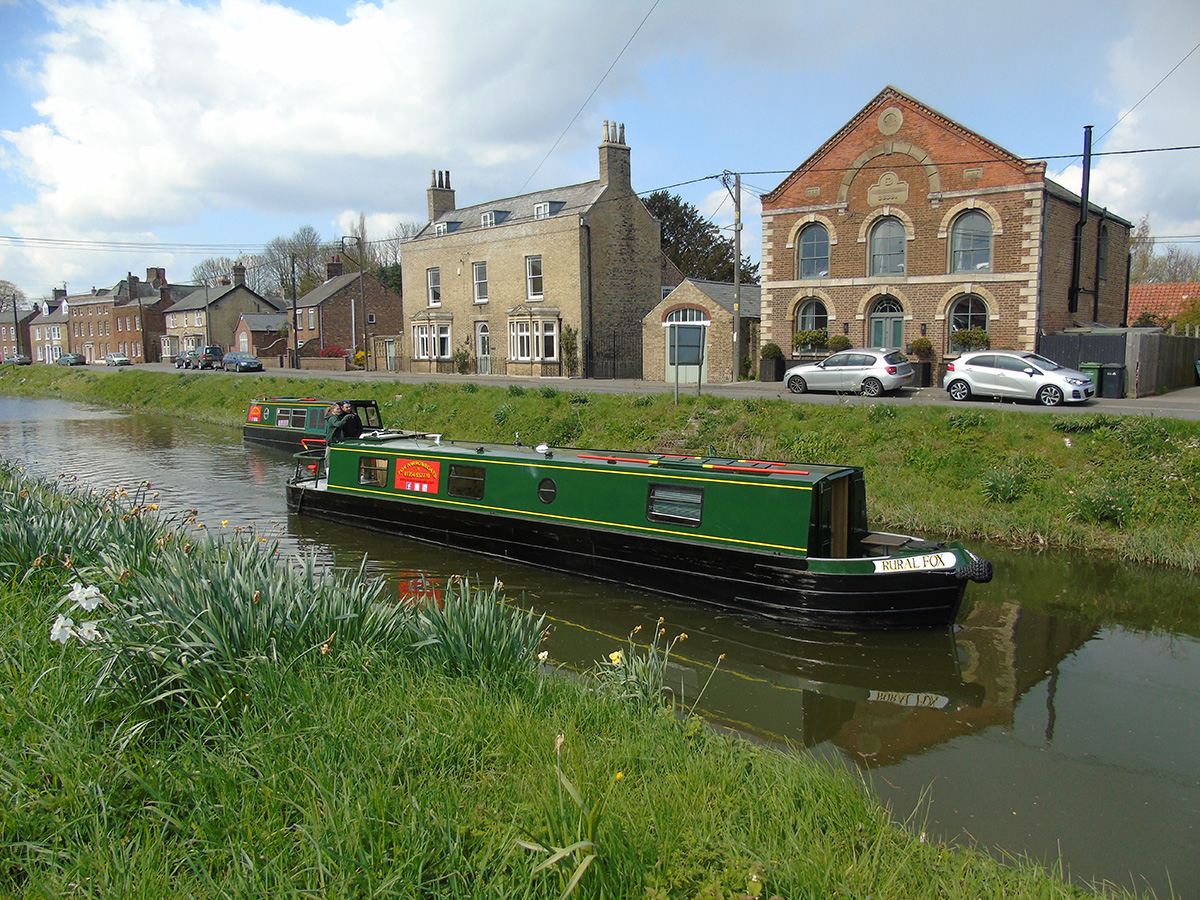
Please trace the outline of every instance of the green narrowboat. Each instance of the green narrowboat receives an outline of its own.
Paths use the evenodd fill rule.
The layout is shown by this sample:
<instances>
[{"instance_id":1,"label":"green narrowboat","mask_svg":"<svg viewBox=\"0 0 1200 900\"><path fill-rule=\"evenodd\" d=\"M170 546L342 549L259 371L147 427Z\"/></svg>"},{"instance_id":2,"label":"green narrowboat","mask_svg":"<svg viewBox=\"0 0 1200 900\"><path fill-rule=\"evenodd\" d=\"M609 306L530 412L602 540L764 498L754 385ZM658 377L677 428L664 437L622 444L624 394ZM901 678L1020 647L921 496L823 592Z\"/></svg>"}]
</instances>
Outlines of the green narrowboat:
<instances>
[{"instance_id":1,"label":"green narrowboat","mask_svg":"<svg viewBox=\"0 0 1200 900\"><path fill-rule=\"evenodd\" d=\"M243 430L244 441L293 450L324 448L326 412L334 401L317 398L273 397L253 399L249 404ZM364 429L378 430L383 426L377 403L372 400L350 400L351 404L363 423Z\"/></svg>"},{"instance_id":2,"label":"green narrowboat","mask_svg":"<svg viewBox=\"0 0 1200 900\"><path fill-rule=\"evenodd\" d=\"M296 472L286 485L289 511L599 579L801 625L851 629L946 627L955 622L968 581L990 581L993 567L956 542L935 542L869 530L862 468L722 458L448 441L435 434L375 432L321 451L298 452Z\"/></svg>"}]
</instances>

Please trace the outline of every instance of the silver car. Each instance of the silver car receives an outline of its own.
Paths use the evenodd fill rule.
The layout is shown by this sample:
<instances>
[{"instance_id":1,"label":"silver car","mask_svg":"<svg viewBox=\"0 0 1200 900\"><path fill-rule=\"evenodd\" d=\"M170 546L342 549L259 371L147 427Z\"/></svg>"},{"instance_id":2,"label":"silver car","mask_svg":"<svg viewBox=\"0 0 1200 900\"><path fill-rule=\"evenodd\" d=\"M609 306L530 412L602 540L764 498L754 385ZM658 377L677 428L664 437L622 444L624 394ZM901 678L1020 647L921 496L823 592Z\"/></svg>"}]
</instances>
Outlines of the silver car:
<instances>
[{"instance_id":1,"label":"silver car","mask_svg":"<svg viewBox=\"0 0 1200 900\"><path fill-rule=\"evenodd\" d=\"M1081 372L1063 367L1051 360L1032 352L1014 351L981 351L962 355L956 360L948 362L943 384L952 399L963 402L975 395L1001 398L1035 400L1047 406L1056 406L1066 402L1083 402L1095 396L1096 387L1091 377Z\"/></svg>"},{"instance_id":2,"label":"silver car","mask_svg":"<svg viewBox=\"0 0 1200 900\"><path fill-rule=\"evenodd\" d=\"M863 348L836 353L817 363L806 363L789 368L784 374L784 381L790 392L827 391L859 392L870 397L878 397L887 392L911 385L916 375L913 368L902 351L885 348Z\"/></svg>"}]
</instances>

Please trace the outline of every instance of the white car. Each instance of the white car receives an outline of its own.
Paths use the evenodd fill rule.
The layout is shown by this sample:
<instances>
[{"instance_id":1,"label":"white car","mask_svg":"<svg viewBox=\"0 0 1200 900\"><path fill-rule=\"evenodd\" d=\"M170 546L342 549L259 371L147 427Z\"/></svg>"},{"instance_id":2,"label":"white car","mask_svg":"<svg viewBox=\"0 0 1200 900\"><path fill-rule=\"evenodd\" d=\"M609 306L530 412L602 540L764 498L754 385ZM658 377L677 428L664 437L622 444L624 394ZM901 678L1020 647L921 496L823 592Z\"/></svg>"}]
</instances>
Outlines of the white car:
<instances>
[{"instance_id":1,"label":"white car","mask_svg":"<svg viewBox=\"0 0 1200 900\"><path fill-rule=\"evenodd\" d=\"M1056 406L1066 402L1084 402L1096 396L1096 386L1091 377L1081 372L1063 367L1051 360L1032 352L987 350L965 354L947 364L943 385L953 400L964 401L976 396L1034 400L1046 406Z\"/></svg>"},{"instance_id":2,"label":"white car","mask_svg":"<svg viewBox=\"0 0 1200 900\"><path fill-rule=\"evenodd\" d=\"M116 352L109 352L105 358L105 366L127 366L132 364L130 358L123 354Z\"/></svg>"},{"instance_id":3,"label":"white car","mask_svg":"<svg viewBox=\"0 0 1200 900\"><path fill-rule=\"evenodd\" d=\"M819 362L801 364L788 369L784 374L784 383L792 393L803 393L807 391L829 391L858 392L871 397L878 397L889 391L912 385L915 375L914 369L904 354L898 350L885 348L848 349L834 354Z\"/></svg>"}]
</instances>

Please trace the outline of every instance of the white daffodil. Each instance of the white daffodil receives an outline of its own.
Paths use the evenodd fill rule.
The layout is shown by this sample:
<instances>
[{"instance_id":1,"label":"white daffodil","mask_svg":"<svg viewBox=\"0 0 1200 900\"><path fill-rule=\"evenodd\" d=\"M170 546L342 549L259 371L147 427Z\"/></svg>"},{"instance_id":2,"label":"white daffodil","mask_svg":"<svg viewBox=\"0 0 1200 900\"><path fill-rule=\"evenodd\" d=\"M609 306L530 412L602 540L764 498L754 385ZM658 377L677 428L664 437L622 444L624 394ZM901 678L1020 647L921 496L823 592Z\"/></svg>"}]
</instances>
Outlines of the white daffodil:
<instances>
[{"instance_id":1,"label":"white daffodil","mask_svg":"<svg viewBox=\"0 0 1200 900\"><path fill-rule=\"evenodd\" d=\"M51 628L50 639L64 645L70 641L74 625L73 620L60 614L56 619Z\"/></svg>"},{"instance_id":2,"label":"white daffodil","mask_svg":"<svg viewBox=\"0 0 1200 900\"><path fill-rule=\"evenodd\" d=\"M97 628L98 621L84 621L79 628L77 634L81 641L88 642L100 639L100 634Z\"/></svg>"},{"instance_id":3,"label":"white daffodil","mask_svg":"<svg viewBox=\"0 0 1200 900\"><path fill-rule=\"evenodd\" d=\"M76 582L67 598L86 611L92 611L106 599L98 587L94 586L83 587L80 583Z\"/></svg>"}]
</instances>

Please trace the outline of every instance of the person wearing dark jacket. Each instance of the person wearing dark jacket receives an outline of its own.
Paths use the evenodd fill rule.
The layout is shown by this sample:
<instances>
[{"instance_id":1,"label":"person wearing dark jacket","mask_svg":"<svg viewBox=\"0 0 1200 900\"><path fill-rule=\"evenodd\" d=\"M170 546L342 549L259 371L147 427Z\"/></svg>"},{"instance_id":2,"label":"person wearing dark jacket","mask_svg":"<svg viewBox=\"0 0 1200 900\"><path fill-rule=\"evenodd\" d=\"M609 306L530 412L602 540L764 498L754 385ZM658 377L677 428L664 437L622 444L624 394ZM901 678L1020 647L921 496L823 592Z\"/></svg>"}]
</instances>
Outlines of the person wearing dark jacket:
<instances>
[{"instance_id":1,"label":"person wearing dark jacket","mask_svg":"<svg viewBox=\"0 0 1200 900\"><path fill-rule=\"evenodd\" d=\"M342 412L342 438L348 440L360 437L363 431L363 424L360 418L349 401L343 401L341 406Z\"/></svg>"}]
</instances>

